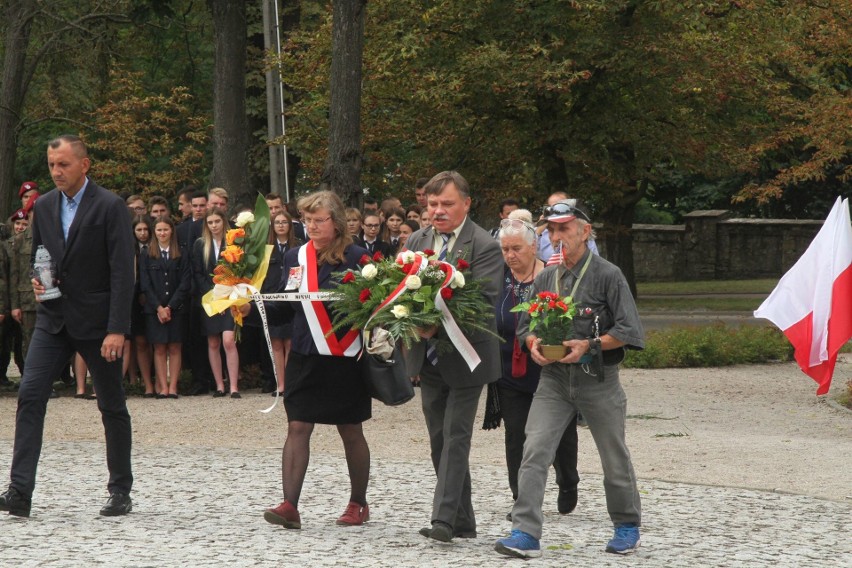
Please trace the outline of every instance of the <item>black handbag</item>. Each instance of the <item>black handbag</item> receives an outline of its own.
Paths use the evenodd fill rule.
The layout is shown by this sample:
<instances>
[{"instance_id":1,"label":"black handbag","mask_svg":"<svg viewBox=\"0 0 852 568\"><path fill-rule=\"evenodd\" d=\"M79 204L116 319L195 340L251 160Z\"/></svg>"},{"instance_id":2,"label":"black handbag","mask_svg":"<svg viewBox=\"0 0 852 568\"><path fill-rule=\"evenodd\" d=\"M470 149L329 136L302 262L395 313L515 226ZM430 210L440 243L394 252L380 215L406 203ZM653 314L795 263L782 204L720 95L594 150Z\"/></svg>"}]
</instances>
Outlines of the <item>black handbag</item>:
<instances>
[{"instance_id":1,"label":"black handbag","mask_svg":"<svg viewBox=\"0 0 852 568\"><path fill-rule=\"evenodd\" d=\"M389 406L396 406L406 403L414 397L414 388L408 375L404 359L399 345L395 345L393 354L391 359L384 361L379 358L364 351L360 360L361 373L371 397Z\"/></svg>"}]
</instances>

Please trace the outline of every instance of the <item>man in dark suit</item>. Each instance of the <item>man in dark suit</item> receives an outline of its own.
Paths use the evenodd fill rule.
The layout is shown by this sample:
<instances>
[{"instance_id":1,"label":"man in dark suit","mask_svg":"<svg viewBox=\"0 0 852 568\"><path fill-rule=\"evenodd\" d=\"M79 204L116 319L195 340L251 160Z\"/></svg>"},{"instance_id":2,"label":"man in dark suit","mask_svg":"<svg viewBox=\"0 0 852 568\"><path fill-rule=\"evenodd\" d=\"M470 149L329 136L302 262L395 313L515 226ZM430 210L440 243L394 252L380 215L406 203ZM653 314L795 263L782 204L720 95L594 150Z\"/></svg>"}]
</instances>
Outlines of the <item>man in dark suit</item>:
<instances>
[{"instance_id":1,"label":"man in dark suit","mask_svg":"<svg viewBox=\"0 0 852 568\"><path fill-rule=\"evenodd\" d=\"M481 361L472 371L457 349L435 354L428 336L445 334L443 329L423 330L424 339L410 351L411 375L416 374L419 365L422 406L430 438L431 456L437 476L430 527L421 529L420 535L447 543L454 537L471 538L476 536L476 523L471 501L471 481L468 462L476 412L483 386L497 380L501 374L499 346L496 336L483 333L471 334L468 339ZM454 263L462 257L470 264L469 278L485 280L484 292L492 305L497 303L503 271L503 260L499 245L488 233L467 217L471 202L467 182L459 173L450 171L437 174L425 186L432 226L418 231L410 236L406 247L414 251L435 250L439 259ZM493 329L494 325L493 311L488 317Z\"/></svg>"},{"instance_id":2,"label":"man in dark suit","mask_svg":"<svg viewBox=\"0 0 852 568\"><path fill-rule=\"evenodd\" d=\"M10 487L0 497L0 509L17 516L29 517L42 439L46 407L53 381L74 352L81 353L91 372L105 431L110 498L99 514L107 516L123 515L131 511L131 424L122 383L122 360L125 334L129 332L130 309L134 288L134 241L126 205L119 197L89 180L87 174L90 164L85 144L76 136L63 135L49 143L47 151L48 165L56 188L39 199L34 207L33 252L42 244L52 256L61 297L39 302L35 326L19 391ZM45 293L45 283L33 279L33 288L37 301Z\"/></svg>"}]
</instances>

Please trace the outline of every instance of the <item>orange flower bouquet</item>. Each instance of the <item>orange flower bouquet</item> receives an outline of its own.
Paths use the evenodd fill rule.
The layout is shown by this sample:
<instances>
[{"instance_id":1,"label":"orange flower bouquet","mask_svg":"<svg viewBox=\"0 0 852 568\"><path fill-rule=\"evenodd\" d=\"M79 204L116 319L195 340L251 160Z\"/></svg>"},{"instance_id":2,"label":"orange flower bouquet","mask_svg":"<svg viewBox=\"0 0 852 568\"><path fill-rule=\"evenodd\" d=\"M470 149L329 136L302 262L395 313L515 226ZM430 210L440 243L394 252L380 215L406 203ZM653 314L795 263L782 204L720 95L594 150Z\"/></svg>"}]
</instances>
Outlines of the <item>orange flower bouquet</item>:
<instances>
[{"instance_id":1,"label":"orange flower bouquet","mask_svg":"<svg viewBox=\"0 0 852 568\"><path fill-rule=\"evenodd\" d=\"M263 196L258 195L254 212L243 212L238 215L235 223L237 228L226 231L226 245L213 272L214 288L203 296L202 304L209 317L218 314L232 307L237 307L251 302L251 295L259 290L267 272L272 246L267 244L270 224L270 215L268 206ZM242 318L238 311L234 310L237 338L242 324Z\"/></svg>"}]
</instances>

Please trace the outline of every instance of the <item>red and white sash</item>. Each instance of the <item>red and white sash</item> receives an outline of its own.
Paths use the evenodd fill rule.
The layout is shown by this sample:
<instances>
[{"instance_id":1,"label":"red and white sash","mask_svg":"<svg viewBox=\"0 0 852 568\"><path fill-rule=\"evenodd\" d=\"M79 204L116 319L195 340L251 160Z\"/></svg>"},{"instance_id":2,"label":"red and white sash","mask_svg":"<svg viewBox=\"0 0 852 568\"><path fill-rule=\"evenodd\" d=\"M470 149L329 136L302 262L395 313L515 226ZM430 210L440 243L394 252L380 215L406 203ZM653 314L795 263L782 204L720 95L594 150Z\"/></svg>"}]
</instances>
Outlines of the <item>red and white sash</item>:
<instances>
[{"instance_id":1,"label":"red and white sash","mask_svg":"<svg viewBox=\"0 0 852 568\"><path fill-rule=\"evenodd\" d=\"M340 341L332 331L333 325L324 304L320 301L301 300L303 309L314 342L319 353L323 355L354 357L361 351L360 333L356 330L350 330ZM304 274L299 286L299 291L305 293L319 291L318 282L318 271L316 253L313 242L309 242L298 249L298 260L300 265L304 267Z\"/></svg>"}]
</instances>

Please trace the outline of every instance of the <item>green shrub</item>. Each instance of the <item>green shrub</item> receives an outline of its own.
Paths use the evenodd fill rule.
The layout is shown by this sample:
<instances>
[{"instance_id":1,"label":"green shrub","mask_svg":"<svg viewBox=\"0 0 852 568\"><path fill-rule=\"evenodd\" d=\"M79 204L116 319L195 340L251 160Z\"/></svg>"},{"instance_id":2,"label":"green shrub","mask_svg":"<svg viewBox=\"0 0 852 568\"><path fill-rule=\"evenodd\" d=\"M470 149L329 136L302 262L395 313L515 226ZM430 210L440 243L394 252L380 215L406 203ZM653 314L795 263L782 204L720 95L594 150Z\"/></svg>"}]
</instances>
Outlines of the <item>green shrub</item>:
<instances>
[{"instance_id":1,"label":"green shrub","mask_svg":"<svg viewBox=\"0 0 852 568\"><path fill-rule=\"evenodd\" d=\"M642 351L628 351L623 366L637 368L707 367L760 363L792 360L793 348L781 331L773 327L740 326L730 327L723 324L717 324L710 326L701 326L679 327L648 332L646 339L646 348Z\"/></svg>"}]
</instances>

